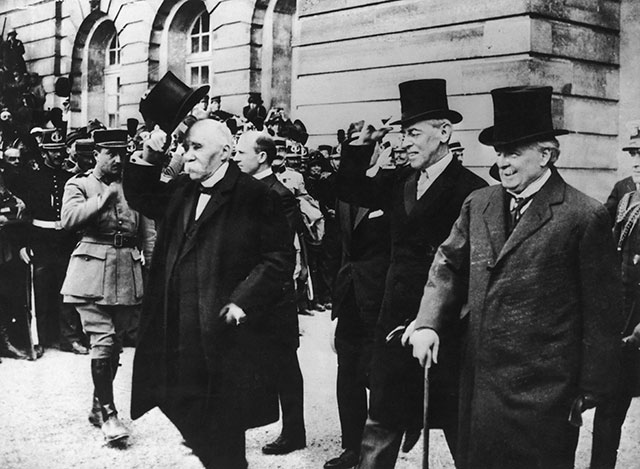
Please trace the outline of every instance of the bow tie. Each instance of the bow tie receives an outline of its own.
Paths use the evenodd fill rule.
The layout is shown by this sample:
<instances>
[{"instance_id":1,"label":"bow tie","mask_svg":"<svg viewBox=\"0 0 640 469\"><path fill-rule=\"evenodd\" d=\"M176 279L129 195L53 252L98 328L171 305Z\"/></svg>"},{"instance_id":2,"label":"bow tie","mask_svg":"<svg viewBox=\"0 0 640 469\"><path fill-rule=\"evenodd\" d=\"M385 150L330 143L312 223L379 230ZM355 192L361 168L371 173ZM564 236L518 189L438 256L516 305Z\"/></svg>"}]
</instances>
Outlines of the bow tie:
<instances>
[{"instance_id":1,"label":"bow tie","mask_svg":"<svg viewBox=\"0 0 640 469\"><path fill-rule=\"evenodd\" d=\"M215 186L211 187L205 187L200 184L198 187L199 192L202 194L210 195L214 192L215 188Z\"/></svg>"}]
</instances>

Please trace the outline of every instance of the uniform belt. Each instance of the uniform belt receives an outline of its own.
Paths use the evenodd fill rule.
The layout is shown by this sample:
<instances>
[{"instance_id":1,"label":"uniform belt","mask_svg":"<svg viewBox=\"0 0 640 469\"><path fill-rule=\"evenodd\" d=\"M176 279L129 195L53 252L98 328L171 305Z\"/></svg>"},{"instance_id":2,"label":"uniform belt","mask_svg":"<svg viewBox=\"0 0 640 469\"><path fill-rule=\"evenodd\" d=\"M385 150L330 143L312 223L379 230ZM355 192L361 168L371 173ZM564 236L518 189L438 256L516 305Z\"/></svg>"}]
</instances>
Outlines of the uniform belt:
<instances>
[{"instance_id":1,"label":"uniform belt","mask_svg":"<svg viewBox=\"0 0 640 469\"><path fill-rule=\"evenodd\" d=\"M33 226L40 228L46 229L61 230L63 229L61 221L58 220L54 221L50 221L34 219L31 222Z\"/></svg>"},{"instance_id":2,"label":"uniform belt","mask_svg":"<svg viewBox=\"0 0 640 469\"><path fill-rule=\"evenodd\" d=\"M103 235L99 234L93 235L86 235L82 237L81 242L110 245L117 248L132 248L138 246L138 236L129 236L118 233L111 235Z\"/></svg>"}]
</instances>

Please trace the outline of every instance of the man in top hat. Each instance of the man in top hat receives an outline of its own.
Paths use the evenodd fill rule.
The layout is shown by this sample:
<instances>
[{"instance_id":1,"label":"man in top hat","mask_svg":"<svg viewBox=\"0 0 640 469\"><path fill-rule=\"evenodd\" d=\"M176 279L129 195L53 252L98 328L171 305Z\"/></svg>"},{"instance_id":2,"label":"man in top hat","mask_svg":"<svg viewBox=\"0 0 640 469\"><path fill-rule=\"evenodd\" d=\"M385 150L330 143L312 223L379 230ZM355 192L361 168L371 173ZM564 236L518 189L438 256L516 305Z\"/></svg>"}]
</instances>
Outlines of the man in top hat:
<instances>
[{"instance_id":1,"label":"man in top hat","mask_svg":"<svg viewBox=\"0 0 640 469\"><path fill-rule=\"evenodd\" d=\"M620 255L622 280L624 289L623 300L624 327L621 331L623 339L622 354L622 371L615 385L614 393L609 400L598 405L595 412L590 469L615 469L622 428L632 398L640 395L640 301L640 267L637 262L640 257L640 230L637 225L640 213L640 122L631 122L632 133L629 141L622 150L629 153L632 167L632 175L616 183L605 205L612 215L612 220L614 227L614 238Z\"/></svg>"},{"instance_id":2,"label":"man in top hat","mask_svg":"<svg viewBox=\"0 0 640 469\"><path fill-rule=\"evenodd\" d=\"M460 394L460 432L456 463L458 468L534 468L573 469L582 411L605 399L614 385L619 365L620 333L622 329L620 272L605 207L567 184L554 167L559 155L558 136L567 132L553 128L551 113L552 87L516 87L493 89L494 125L480 132L479 142L495 148L501 184L470 194L447 240L438 248L421 301L418 317L403 336L422 365L446 366L445 357L437 351L447 346L448 338L444 335L448 322L458 319L461 305L469 325L463 359Z\"/></svg>"},{"instance_id":3,"label":"man in top hat","mask_svg":"<svg viewBox=\"0 0 640 469\"><path fill-rule=\"evenodd\" d=\"M463 116L448 107L445 79L428 79L405 82L399 85L402 110L403 147L408 152L410 165L389 171L380 171L372 178L365 176L376 145L387 131L377 131L360 123L358 136L342 147L342 159L338 175L338 195L342 200L388 214L391 233L390 265L386 277L384 295L377 327L369 381L371 389L369 415L363 434L359 468L389 468L395 465L403 434L408 433L404 449L408 450L416 441L422 427L423 387L423 370L399 341L385 345L385 337L393 330L415 318L427 275L437 247L445 239L458 215L464 199L473 191L486 185L485 181L461 166L449 151L448 144L452 134L452 125L461 121ZM447 349L448 363L433 373L429 408L432 428L443 428L450 448L454 453L457 436L457 354L462 325L452 320L448 333L452 340Z\"/></svg>"},{"instance_id":4,"label":"man in top hat","mask_svg":"<svg viewBox=\"0 0 640 469\"><path fill-rule=\"evenodd\" d=\"M18 196L25 202L31 222L24 247L19 251L24 263L33 263L33 283L39 343L41 347L55 347L78 354L87 354L86 341L77 312L71 305L63 304L60 292L71 253L76 242L75 233L64 230L61 221L61 215L64 186L72 174L61 168L66 155L65 141L61 132L57 129L43 130L41 148L44 162L37 168L26 170L24 181L16 190Z\"/></svg>"},{"instance_id":5,"label":"man in top hat","mask_svg":"<svg viewBox=\"0 0 640 469\"><path fill-rule=\"evenodd\" d=\"M119 364L119 357L122 350L122 336L143 296L142 271L143 255L150 256L152 248L144 222L138 213L130 208L123 195L121 179L123 161L127 150L127 132L119 129L95 130L93 135L95 147L94 153L96 164L92 170L75 176L66 183L62 208L62 224L67 231L82 233L82 237L73 252L61 291L65 302L78 310L91 345L91 373L94 385L93 406L88 418L92 424L102 428L107 444L124 441L130 433L119 420L113 397L113 383Z\"/></svg>"},{"instance_id":6,"label":"man in top hat","mask_svg":"<svg viewBox=\"0 0 640 469\"><path fill-rule=\"evenodd\" d=\"M124 189L128 200L144 214L158 222L158 239L148 277L149 291L144 300L133 370L131 414L135 420L156 406L165 413L182 434L187 444L207 468L246 469L245 430L274 422L279 417L275 369L278 341L271 314L293 272L294 254L289 235L290 230L278 195L265 184L241 172L235 162L230 160L234 140L227 126L210 118L193 123L185 135L184 174L166 184L159 181L168 132L156 129L144 144L142 160L128 164L124 174ZM175 111L187 107L180 105L166 112L178 122L183 118ZM157 84L146 99L155 94Z\"/></svg>"},{"instance_id":7,"label":"man in top hat","mask_svg":"<svg viewBox=\"0 0 640 469\"><path fill-rule=\"evenodd\" d=\"M638 190L640 187L640 165L637 156L640 152L640 121L629 122L631 133L630 139L621 150L628 153L632 160L632 175L625 178L617 182L614 186L605 204L613 222L615 221L618 207L620 201L625 194Z\"/></svg>"}]
</instances>

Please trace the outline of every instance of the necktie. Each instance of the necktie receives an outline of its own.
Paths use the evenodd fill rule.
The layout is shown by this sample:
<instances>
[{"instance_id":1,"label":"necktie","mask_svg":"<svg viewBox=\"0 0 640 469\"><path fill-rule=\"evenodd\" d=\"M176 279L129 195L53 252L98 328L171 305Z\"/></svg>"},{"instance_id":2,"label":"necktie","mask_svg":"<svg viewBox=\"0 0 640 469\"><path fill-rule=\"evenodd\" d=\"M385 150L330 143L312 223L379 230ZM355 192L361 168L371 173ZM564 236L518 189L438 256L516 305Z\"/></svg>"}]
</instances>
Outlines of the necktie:
<instances>
[{"instance_id":1,"label":"necktie","mask_svg":"<svg viewBox=\"0 0 640 469\"><path fill-rule=\"evenodd\" d=\"M424 193L425 193L428 188L429 182L429 178L428 174L426 170L424 170L420 172L417 183L417 188L416 195L417 199L420 199Z\"/></svg>"},{"instance_id":2,"label":"necktie","mask_svg":"<svg viewBox=\"0 0 640 469\"><path fill-rule=\"evenodd\" d=\"M211 195L214 191L215 186L211 187L205 187L201 185L199 185L199 192L202 194Z\"/></svg>"},{"instance_id":3,"label":"necktie","mask_svg":"<svg viewBox=\"0 0 640 469\"><path fill-rule=\"evenodd\" d=\"M523 214L523 209L531 200L535 194L528 197L520 197L512 196L513 201L512 205L514 206L510 209L511 223L511 231L515 230L515 227L520 220Z\"/></svg>"}]
</instances>

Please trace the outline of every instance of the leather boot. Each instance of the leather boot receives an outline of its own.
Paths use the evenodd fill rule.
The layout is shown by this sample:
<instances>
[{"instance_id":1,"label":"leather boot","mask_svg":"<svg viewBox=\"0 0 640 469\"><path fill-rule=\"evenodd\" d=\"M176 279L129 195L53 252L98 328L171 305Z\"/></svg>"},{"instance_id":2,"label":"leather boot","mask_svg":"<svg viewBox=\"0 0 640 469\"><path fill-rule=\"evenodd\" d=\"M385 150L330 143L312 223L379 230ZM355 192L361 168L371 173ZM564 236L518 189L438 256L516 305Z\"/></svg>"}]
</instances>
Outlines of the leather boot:
<instances>
[{"instance_id":1,"label":"leather boot","mask_svg":"<svg viewBox=\"0 0 640 469\"><path fill-rule=\"evenodd\" d=\"M93 402L91 410L88 419L91 424L96 427L101 428L103 423L102 416L102 412L99 399L98 399L94 390Z\"/></svg>"},{"instance_id":2,"label":"leather boot","mask_svg":"<svg viewBox=\"0 0 640 469\"><path fill-rule=\"evenodd\" d=\"M102 418L102 430L108 444L116 442L121 442L129 437L129 433L125 426L118 419L117 411L113 401L112 368L112 361L109 359L92 359L91 364L92 376L96 395L100 406Z\"/></svg>"}]
</instances>

